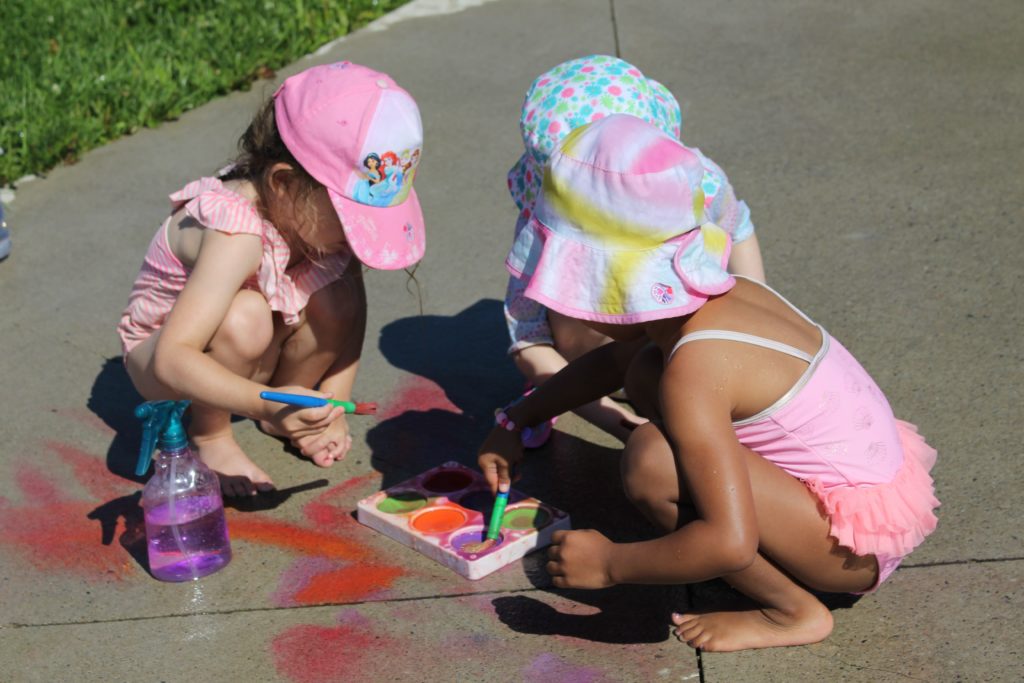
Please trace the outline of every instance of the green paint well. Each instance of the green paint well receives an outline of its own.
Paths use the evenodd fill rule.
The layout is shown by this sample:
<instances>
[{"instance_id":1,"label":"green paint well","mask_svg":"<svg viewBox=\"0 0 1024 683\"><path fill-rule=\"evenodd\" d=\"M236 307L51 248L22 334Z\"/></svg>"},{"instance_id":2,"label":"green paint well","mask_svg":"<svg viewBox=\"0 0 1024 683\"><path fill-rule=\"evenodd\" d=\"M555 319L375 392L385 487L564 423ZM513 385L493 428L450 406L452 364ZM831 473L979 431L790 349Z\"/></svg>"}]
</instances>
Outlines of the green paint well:
<instances>
[{"instance_id":1,"label":"green paint well","mask_svg":"<svg viewBox=\"0 0 1024 683\"><path fill-rule=\"evenodd\" d=\"M378 503L377 509L384 513L393 514L402 514L411 512L419 509L423 507L427 504L427 498L423 495L417 492L403 492L401 493L396 493L386 497Z\"/></svg>"},{"instance_id":2,"label":"green paint well","mask_svg":"<svg viewBox=\"0 0 1024 683\"><path fill-rule=\"evenodd\" d=\"M550 518L550 514L545 510L541 508L531 506L512 509L507 511L503 517L502 526L509 529L519 530L532 529L538 529L546 526Z\"/></svg>"}]
</instances>

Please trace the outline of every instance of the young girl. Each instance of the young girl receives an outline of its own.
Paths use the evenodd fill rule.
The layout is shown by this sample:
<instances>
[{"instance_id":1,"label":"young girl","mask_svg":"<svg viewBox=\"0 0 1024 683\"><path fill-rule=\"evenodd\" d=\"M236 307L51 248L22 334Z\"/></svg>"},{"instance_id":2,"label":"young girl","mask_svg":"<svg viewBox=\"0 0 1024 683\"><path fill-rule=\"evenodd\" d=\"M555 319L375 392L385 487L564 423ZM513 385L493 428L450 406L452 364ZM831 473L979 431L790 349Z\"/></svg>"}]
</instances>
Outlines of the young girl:
<instances>
[{"instance_id":1,"label":"young girl","mask_svg":"<svg viewBox=\"0 0 1024 683\"><path fill-rule=\"evenodd\" d=\"M392 150L420 152L423 132L416 103L389 76L345 61L315 67L287 79L259 113L240 140L241 157L217 177L200 178L171 195L172 212L153 238L119 326L127 372L145 399L192 399L190 434L200 458L220 475L225 494L253 494L274 488L270 477L242 451L232 435L231 414L257 419L264 431L287 439L323 468L344 457L352 444L342 408L297 409L260 399L260 392L271 387L318 396L350 399L365 332L366 300L360 268L402 269L420 260L424 250L423 218L414 190L402 201L379 207L355 198L365 159Z\"/></svg>"},{"instance_id":2,"label":"young girl","mask_svg":"<svg viewBox=\"0 0 1024 683\"><path fill-rule=\"evenodd\" d=\"M574 128L615 113L631 114L651 123L677 139L681 133L681 113L677 101L665 86L644 76L634 65L612 56L594 55L564 62L536 78L527 93L519 120L526 151L508 174L508 186L520 213L516 227L516 236L531 217L533 203L541 187L542 170L549 154ZM610 340L605 336L524 296L521 282L510 277L505 300L505 314L512 343L509 352L530 386L539 386L570 361ZM730 271L764 281L764 273L759 246L745 203L738 201L728 180L719 167L695 149L705 172L702 183L706 211L710 219L730 233L735 246L729 263ZM605 396L576 410L581 416L624 442L632 428L644 420ZM531 447L541 446L550 434L551 423L544 423L526 443Z\"/></svg>"},{"instance_id":3,"label":"young girl","mask_svg":"<svg viewBox=\"0 0 1024 683\"><path fill-rule=\"evenodd\" d=\"M529 396L496 414L496 425L481 448L479 463L492 488L508 486L510 467L522 458L521 433L561 412L605 394L623 383L650 423L638 427L628 439L621 464L624 492L665 535L642 543L613 543L595 529L556 533L547 565L557 587L601 588L620 583L690 583L721 577L762 606L754 611L674 615L675 633L693 647L716 651L812 643L827 637L832 627L831 613L809 591L864 592L875 589L936 526L931 468L936 456L910 424L896 420L883 394L857 361L829 333L764 284L725 272L731 244L727 233L707 219L700 196L700 157L651 125L631 116L614 115L572 133L551 158L534 216L521 232L506 262L510 272L524 282L525 295L616 340L577 359Z\"/></svg>"}]
</instances>

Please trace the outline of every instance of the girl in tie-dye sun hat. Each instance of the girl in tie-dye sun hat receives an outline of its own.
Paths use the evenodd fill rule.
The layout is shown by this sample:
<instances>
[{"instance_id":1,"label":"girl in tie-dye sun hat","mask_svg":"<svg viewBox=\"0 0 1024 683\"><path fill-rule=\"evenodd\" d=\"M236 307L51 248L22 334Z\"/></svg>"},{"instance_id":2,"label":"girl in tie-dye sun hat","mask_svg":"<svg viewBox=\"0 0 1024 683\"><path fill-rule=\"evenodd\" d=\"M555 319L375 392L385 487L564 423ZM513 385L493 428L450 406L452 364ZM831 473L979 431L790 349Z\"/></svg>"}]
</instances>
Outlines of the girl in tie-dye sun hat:
<instances>
[{"instance_id":1,"label":"girl in tie-dye sun hat","mask_svg":"<svg viewBox=\"0 0 1024 683\"><path fill-rule=\"evenodd\" d=\"M636 66L612 56L593 55L564 62L537 77L525 96L520 121L525 151L508 174L508 187L519 211L516 235L532 217L544 167L550 154L574 129L613 114L629 114L650 123L674 138L680 138L682 122L678 101L664 85L644 75ZM571 360L609 340L599 334L525 296L522 283L517 278L509 278L504 307L511 344L509 352L530 386L537 386ZM731 236L735 248L729 266L732 271L764 280L760 251L746 204L738 200L724 172L697 149L693 150L701 166L701 179L706 213ZM607 396L578 410L579 415L624 441L631 428L643 421ZM535 432L525 445L533 447L543 444L552 429L548 423Z\"/></svg>"},{"instance_id":2,"label":"girl in tie-dye sun hat","mask_svg":"<svg viewBox=\"0 0 1024 683\"><path fill-rule=\"evenodd\" d=\"M936 527L934 488L930 472L937 455L908 423L896 419L884 394L856 359L822 327L765 284L726 272L733 239L706 213L700 156L651 124L629 115L613 115L573 131L551 155L532 217L522 229L505 263L528 297L615 340L573 361L527 397L495 412L495 426L480 449L478 463L493 490L509 486L511 470L523 457L522 435L554 416L607 393L624 379L631 398L649 421L632 431L620 460L624 493L664 535L642 542L614 543L597 530L555 531L546 566L557 588L598 589L621 583L692 583L720 577L760 605L746 612L672 614L675 635L693 647L715 651L807 644L825 639L832 629L832 616L813 592L863 593L875 590ZM586 481L565 485L587 489Z\"/></svg>"}]
</instances>

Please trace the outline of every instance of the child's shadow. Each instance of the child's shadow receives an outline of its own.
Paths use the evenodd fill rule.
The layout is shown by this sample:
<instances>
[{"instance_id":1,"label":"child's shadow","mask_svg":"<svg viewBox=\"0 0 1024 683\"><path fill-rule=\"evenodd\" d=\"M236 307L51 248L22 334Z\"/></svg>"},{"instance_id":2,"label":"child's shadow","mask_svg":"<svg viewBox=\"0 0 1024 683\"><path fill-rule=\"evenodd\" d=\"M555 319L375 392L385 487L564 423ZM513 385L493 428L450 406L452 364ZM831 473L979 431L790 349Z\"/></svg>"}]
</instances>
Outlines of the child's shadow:
<instances>
[{"instance_id":1,"label":"child's shadow","mask_svg":"<svg viewBox=\"0 0 1024 683\"><path fill-rule=\"evenodd\" d=\"M135 467L138 460L142 439L142 424L134 414L134 408L144 400L135 389L119 357L111 357L105 361L93 384L87 407L115 432L107 451L106 464L109 471L123 478L143 484L148 477L135 476Z\"/></svg>"},{"instance_id":2,"label":"child's shadow","mask_svg":"<svg viewBox=\"0 0 1024 683\"><path fill-rule=\"evenodd\" d=\"M430 386L411 385L394 396L385 418L369 430L366 438L372 454L372 465L383 474L384 489L443 462L454 460L475 468L477 450L485 435L492 428L494 408L505 405L522 393L523 381L506 353L508 344L500 301L483 299L453 316L428 315L405 318L389 323L380 331L379 344L381 353L393 366L429 380L441 390L441 395L432 395ZM439 403L450 404L454 409L437 407Z\"/></svg>"}]
</instances>

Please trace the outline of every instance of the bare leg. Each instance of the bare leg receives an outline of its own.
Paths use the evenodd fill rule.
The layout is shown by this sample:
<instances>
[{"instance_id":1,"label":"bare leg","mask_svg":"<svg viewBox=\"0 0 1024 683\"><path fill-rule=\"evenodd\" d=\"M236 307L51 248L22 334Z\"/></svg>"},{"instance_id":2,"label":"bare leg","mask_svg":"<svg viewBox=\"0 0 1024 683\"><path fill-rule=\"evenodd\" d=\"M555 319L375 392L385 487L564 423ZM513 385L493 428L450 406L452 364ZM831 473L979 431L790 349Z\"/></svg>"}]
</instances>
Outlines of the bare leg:
<instances>
[{"instance_id":1,"label":"bare leg","mask_svg":"<svg viewBox=\"0 0 1024 683\"><path fill-rule=\"evenodd\" d=\"M198 457L219 475L223 492L227 495L253 495L258 492L272 490L274 486L269 476L246 455L234 439L229 413L192 402L189 434L196 448ZM263 296L257 292L242 290L235 297L224 320L211 341L206 353L226 368L241 376L251 377L265 355L273 352L268 350L274 339L270 310ZM153 357L159 337L159 330L132 351L126 359L126 367L135 386L147 400L179 399L156 379L153 369Z\"/></svg>"},{"instance_id":2,"label":"bare leg","mask_svg":"<svg viewBox=\"0 0 1024 683\"><path fill-rule=\"evenodd\" d=\"M762 610L675 615L677 637L694 646L710 651L729 651L753 648L806 644L823 640L832 630L832 615L805 587L832 592L852 592L865 590L877 581L878 569L874 556L858 556L839 546L829 534L829 520L820 512L816 498L801 482L752 451L747 452L747 467L752 486L759 533L759 555L750 567L722 578L738 590L762 605ZM678 527L689 502L672 450L660 429L654 423L636 429L623 455L623 482L627 495L651 521L668 531Z\"/></svg>"},{"instance_id":3,"label":"bare leg","mask_svg":"<svg viewBox=\"0 0 1024 683\"><path fill-rule=\"evenodd\" d=\"M353 385L365 336L366 318L366 299L361 276L354 272L353 276L342 278L314 293L307 304L301 324L286 331L278 358L267 359L261 366L262 380L273 386L294 385L313 387L319 385L321 390L330 391L347 399ZM317 464L325 467L336 461L329 448L325 448L312 452L303 451ZM261 428L270 433L275 433L268 423L261 423ZM347 452L347 445L340 452Z\"/></svg>"}]
</instances>

